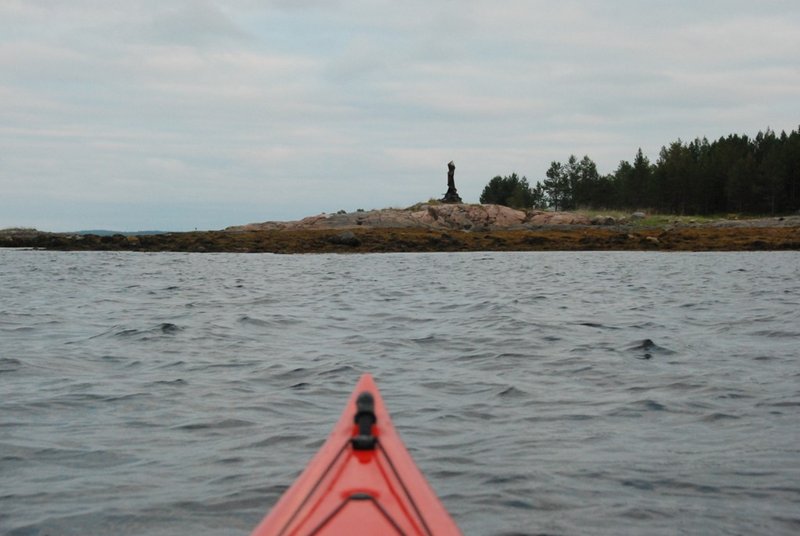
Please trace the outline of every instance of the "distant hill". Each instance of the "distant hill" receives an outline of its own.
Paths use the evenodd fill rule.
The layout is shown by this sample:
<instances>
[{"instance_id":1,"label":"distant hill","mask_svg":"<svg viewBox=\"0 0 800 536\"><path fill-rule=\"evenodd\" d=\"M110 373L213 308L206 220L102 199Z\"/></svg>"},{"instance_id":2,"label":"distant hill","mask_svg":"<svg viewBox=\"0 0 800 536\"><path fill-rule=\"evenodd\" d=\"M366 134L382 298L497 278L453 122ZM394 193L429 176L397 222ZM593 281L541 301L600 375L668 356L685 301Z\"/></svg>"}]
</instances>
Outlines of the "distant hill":
<instances>
[{"instance_id":1,"label":"distant hill","mask_svg":"<svg viewBox=\"0 0 800 536\"><path fill-rule=\"evenodd\" d=\"M144 236L165 234L169 231L150 230L140 231L124 231L102 230L81 230L72 234L84 235L107 236L119 235L128 236Z\"/></svg>"}]
</instances>

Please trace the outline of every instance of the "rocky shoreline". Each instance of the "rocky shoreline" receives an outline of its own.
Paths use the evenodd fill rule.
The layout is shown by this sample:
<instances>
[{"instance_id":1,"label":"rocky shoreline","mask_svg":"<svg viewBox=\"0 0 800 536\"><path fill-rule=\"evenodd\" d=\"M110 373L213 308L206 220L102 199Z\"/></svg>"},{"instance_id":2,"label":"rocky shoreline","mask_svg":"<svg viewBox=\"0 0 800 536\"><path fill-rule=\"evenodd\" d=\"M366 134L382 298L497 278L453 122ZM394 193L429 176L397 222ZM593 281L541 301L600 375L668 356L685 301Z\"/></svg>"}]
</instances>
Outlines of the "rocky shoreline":
<instances>
[{"instance_id":1,"label":"rocky shoreline","mask_svg":"<svg viewBox=\"0 0 800 536\"><path fill-rule=\"evenodd\" d=\"M103 250L136 251L315 253L506 251L642 250L651 251L711 251L800 250L800 216L746 220L719 220L700 223L676 219L660 225L641 224L636 217L588 216L583 214L534 211L520 211L497 205L444 205L423 204L405 209L388 209L364 212L323 214L292 222L264 222L232 227L219 231L203 231L126 236L121 234L109 236L43 232L29 229L8 229L0 231L0 246L57 250Z\"/></svg>"}]
</instances>

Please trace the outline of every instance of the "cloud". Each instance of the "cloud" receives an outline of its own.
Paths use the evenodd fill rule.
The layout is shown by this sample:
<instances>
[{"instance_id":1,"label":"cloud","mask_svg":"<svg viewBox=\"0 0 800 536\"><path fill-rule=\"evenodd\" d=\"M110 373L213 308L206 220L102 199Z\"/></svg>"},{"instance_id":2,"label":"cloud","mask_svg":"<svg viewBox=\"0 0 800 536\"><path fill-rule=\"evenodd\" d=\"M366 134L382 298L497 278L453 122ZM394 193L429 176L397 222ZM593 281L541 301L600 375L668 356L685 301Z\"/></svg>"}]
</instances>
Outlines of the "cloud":
<instances>
[{"instance_id":1,"label":"cloud","mask_svg":"<svg viewBox=\"0 0 800 536\"><path fill-rule=\"evenodd\" d=\"M227 16L223 11L210 2L195 0L188 3L170 4L155 11L152 16L139 23L139 27L132 30L131 37L149 42L157 42L198 46L240 41L248 36L234 23Z\"/></svg>"},{"instance_id":2,"label":"cloud","mask_svg":"<svg viewBox=\"0 0 800 536\"><path fill-rule=\"evenodd\" d=\"M672 36L675 44L673 51L673 62L690 57L692 66L696 68L713 69L747 65L755 62L760 65L796 65L797 57L790 52L800 50L800 34L797 30L796 21L785 15L767 15L743 17L737 16L722 20L697 22L678 29Z\"/></svg>"},{"instance_id":3,"label":"cloud","mask_svg":"<svg viewBox=\"0 0 800 536\"><path fill-rule=\"evenodd\" d=\"M442 194L445 162L455 159L461 197L474 201L491 176L513 172L540 179L551 161L588 153L606 173L641 147L652 158L673 139L797 127L800 4L795 2L677 1L667 6L624 0L618 2L511 0L499 3L479 0L391 2L387 0L293 1L222 0L188 1L7 0L0 4L0 211L0 226L9 225L12 204L44 219L46 210L35 199L64 200L82 217L98 216L92 227L114 226L112 205L153 214L168 206L181 207L173 226L197 225L203 214L214 214L214 225L243 223L242 218L300 217L312 212L408 204ZM136 214L120 214L118 221L131 222Z\"/></svg>"}]
</instances>

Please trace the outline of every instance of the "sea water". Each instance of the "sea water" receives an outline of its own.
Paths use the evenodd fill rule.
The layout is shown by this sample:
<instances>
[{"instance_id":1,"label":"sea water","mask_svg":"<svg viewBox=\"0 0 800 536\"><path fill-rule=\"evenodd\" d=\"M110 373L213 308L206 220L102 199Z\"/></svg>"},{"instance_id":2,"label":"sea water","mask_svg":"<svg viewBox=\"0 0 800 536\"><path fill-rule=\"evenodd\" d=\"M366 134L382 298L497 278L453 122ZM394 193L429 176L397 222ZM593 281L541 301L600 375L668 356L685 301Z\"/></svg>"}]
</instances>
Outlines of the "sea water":
<instances>
[{"instance_id":1,"label":"sea water","mask_svg":"<svg viewBox=\"0 0 800 536\"><path fill-rule=\"evenodd\" d=\"M800 526L800 253L634 253L630 252L314 255L52 252L0 249L0 534L247 535L320 447L362 371L373 373L403 440L456 521L467 534L797 534Z\"/></svg>"}]
</instances>

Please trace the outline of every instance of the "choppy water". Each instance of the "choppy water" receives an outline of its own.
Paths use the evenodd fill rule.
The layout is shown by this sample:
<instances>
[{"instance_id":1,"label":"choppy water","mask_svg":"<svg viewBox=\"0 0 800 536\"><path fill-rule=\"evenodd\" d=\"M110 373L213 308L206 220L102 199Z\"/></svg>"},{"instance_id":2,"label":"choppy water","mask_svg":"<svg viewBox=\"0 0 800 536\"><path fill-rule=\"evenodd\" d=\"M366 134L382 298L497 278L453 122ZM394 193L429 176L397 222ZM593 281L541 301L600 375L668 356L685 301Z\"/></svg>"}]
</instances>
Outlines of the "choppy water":
<instances>
[{"instance_id":1,"label":"choppy water","mask_svg":"<svg viewBox=\"0 0 800 536\"><path fill-rule=\"evenodd\" d=\"M794 534L800 529L800 253L511 253L276 256L272 255L77 253L0 250L0 533L12 535L145 534L248 534L323 441L362 370L374 373L404 442L466 534Z\"/></svg>"}]
</instances>

